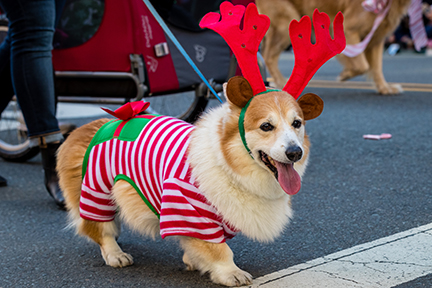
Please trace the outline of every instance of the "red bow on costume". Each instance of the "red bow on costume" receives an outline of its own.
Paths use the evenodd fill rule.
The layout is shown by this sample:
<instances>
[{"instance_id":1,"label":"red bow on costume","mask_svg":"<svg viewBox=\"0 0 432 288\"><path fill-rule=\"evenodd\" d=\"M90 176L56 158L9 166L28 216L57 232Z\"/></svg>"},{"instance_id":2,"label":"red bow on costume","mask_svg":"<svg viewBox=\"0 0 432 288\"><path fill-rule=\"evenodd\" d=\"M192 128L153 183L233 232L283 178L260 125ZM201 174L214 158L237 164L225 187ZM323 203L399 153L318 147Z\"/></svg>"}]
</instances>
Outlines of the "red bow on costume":
<instances>
[{"instance_id":1,"label":"red bow on costume","mask_svg":"<svg viewBox=\"0 0 432 288\"><path fill-rule=\"evenodd\" d=\"M150 103L142 101L138 101L134 102L129 102L125 104L119 108L114 111L110 110L106 108L100 108L103 110L113 116L121 120L128 120L132 118L142 112L146 110L150 105Z\"/></svg>"}]
</instances>

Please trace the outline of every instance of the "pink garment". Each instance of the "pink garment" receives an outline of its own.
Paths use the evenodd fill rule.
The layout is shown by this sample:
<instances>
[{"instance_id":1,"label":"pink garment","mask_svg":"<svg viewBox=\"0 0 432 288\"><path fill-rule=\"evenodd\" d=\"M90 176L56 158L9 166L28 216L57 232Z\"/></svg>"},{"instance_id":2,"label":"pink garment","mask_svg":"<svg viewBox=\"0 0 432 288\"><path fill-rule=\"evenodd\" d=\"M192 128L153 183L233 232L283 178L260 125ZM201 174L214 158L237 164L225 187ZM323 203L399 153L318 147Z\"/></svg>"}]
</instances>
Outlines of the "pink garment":
<instances>
[{"instance_id":1,"label":"pink garment","mask_svg":"<svg viewBox=\"0 0 432 288\"><path fill-rule=\"evenodd\" d=\"M389 0L366 0L362 2L362 4L363 8L368 11L377 14L381 13L385 8L386 7Z\"/></svg>"},{"instance_id":2,"label":"pink garment","mask_svg":"<svg viewBox=\"0 0 432 288\"><path fill-rule=\"evenodd\" d=\"M415 46L415 48L418 52L422 48L427 46L428 40L426 32L423 21L422 0L411 0L410 6L408 10L409 19L409 23L411 36Z\"/></svg>"},{"instance_id":3,"label":"pink garment","mask_svg":"<svg viewBox=\"0 0 432 288\"><path fill-rule=\"evenodd\" d=\"M386 9L382 10L380 14L379 13L374 21L374 23L372 29L364 39L359 43L346 45L346 47L344 51L342 51L342 54L349 57L353 57L357 56L363 52L367 46L374 33L381 23L383 19L384 19L388 12L392 2L392 0L389 0L388 5L384 8ZM375 2L380 0L371 0Z\"/></svg>"},{"instance_id":4,"label":"pink garment","mask_svg":"<svg viewBox=\"0 0 432 288\"><path fill-rule=\"evenodd\" d=\"M152 119L144 126L136 139L129 141L113 138L91 147L87 168L83 181L80 203L80 214L82 218L94 221L113 221L117 208L111 198L111 189L117 179L125 180L132 184L149 207L160 219L160 232L162 237L177 235L189 236L215 243L221 243L237 234L228 224L223 222L222 218L197 187L191 173L186 154L189 143L189 138L194 126L175 118L164 116L159 116Z\"/></svg>"}]
</instances>

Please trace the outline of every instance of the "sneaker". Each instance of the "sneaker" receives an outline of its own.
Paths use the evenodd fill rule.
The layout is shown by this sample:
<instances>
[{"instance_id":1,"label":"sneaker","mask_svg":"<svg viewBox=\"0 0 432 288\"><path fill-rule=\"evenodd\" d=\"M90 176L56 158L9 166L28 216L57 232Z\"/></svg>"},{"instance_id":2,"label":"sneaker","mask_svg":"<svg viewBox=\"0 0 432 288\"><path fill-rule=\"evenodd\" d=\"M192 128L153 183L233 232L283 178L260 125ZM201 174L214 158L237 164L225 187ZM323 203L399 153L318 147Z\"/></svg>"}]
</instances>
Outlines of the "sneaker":
<instances>
[{"instance_id":1,"label":"sneaker","mask_svg":"<svg viewBox=\"0 0 432 288\"><path fill-rule=\"evenodd\" d=\"M391 44L387 50L387 53L392 56L393 56L400 52L400 48L401 49L399 44L395 43L394 43L392 44Z\"/></svg>"}]
</instances>

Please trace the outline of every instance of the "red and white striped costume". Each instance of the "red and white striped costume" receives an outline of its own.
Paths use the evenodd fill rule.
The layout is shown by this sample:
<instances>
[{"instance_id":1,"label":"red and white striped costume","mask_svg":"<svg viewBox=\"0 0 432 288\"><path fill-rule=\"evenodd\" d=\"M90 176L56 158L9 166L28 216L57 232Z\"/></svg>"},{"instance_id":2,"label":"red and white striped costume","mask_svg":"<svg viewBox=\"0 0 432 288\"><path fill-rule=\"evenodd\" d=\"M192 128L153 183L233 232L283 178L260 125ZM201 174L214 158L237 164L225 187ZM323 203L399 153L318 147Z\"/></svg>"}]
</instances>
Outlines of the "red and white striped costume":
<instances>
[{"instance_id":1,"label":"red and white striped costume","mask_svg":"<svg viewBox=\"0 0 432 288\"><path fill-rule=\"evenodd\" d=\"M131 183L149 207L160 219L160 232L163 239L167 236L180 235L198 238L209 242L220 243L235 236L236 232L223 221L214 207L210 205L204 196L194 183L186 155L190 134L195 127L175 118L164 116L158 116L148 121L134 139L128 139L127 124L135 127L134 122L125 123L131 121L139 122L138 117L127 121L111 121L108 125L116 125L120 122L112 138L108 139L89 147L83 166L88 168L83 173L83 179L80 203L80 214L82 218L95 221L112 221L115 217L116 207L111 198L110 191L115 182L120 179Z\"/></svg>"}]
</instances>

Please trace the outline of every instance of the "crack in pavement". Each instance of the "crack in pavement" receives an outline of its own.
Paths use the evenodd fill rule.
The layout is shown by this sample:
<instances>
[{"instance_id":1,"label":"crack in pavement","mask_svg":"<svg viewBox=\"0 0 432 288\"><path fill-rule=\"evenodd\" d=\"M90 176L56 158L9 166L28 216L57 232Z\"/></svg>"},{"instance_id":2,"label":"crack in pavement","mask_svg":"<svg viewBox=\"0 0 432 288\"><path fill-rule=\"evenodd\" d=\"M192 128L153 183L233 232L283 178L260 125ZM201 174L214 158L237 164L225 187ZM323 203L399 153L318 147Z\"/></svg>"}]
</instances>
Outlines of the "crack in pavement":
<instances>
[{"instance_id":1,"label":"crack in pavement","mask_svg":"<svg viewBox=\"0 0 432 288\"><path fill-rule=\"evenodd\" d=\"M432 268L432 265L427 265L415 263L407 262L390 261L380 260L375 260L372 262L369 261L365 262L349 260L337 259L339 260L334 260L336 261L348 263L350 263L354 265L359 264L359 265L378 264L382 264L401 265L405 265L416 266L421 267Z\"/></svg>"},{"instance_id":2,"label":"crack in pavement","mask_svg":"<svg viewBox=\"0 0 432 288\"><path fill-rule=\"evenodd\" d=\"M336 285L337 280L342 284L336 287L351 286L347 283L352 283L351 285L362 287L393 287L393 286L427 274L432 273L432 261L429 262L432 246L429 245L432 234L432 223L426 225L363 244L309 261L301 264L290 267L272 275L261 277L261 283L259 282L250 287L266 286L267 287L282 287L281 284L288 284L290 277L294 282L303 279L314 287L320 287L315 285L315 279L322 279L323 283L332 285ZM320 275L327 275L327 281L324 276L319 277L313 276L314 273Z\"/></svg>"},{"instance_id":3,"label":"crack in pavement","mask_svg":"<svg viewBox=\"0 0 432 288\"><path fill-rule=\"evenodd\" d=\"M332 277L338 279L339 279L350 282L360 285L362 285L363 284L352 279L345 278L337 275L337 274L332 273L328 271L320 270L312 270L312 272L315 272L327 274Z\"/></svg>"}]
</instances>

